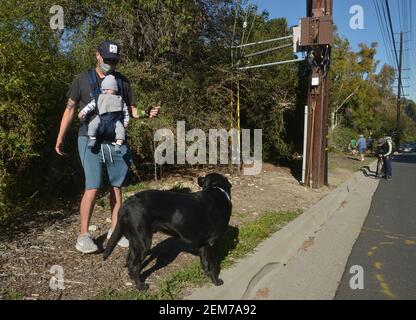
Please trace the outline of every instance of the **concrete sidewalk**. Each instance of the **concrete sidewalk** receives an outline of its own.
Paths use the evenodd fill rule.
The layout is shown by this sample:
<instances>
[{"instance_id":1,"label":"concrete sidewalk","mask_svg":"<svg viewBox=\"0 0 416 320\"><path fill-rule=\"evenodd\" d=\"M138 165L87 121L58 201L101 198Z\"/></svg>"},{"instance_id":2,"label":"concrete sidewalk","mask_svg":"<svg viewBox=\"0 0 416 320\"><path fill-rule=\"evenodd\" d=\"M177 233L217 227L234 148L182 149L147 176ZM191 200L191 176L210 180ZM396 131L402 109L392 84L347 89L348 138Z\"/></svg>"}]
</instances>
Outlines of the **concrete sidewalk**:
<instances>
[{"instance_id":1,"label":"concrete sidewalk","mask_svg":"<svg viewBox=\"0 0 416 320\"><path fill-rule=\"evenodd\" d=\"M195 290L187 299L219 300L228 299L232 300L251 299L332 299L335 294L349 255L370 208L372 197L378 185L378 180L365 177L362 172L357 172L348 180L296 219L261 244L254 253L241 261L231 268L221 272L221 278L225 281L221 287L210 286Z\"/></svg>"}]
</instances>

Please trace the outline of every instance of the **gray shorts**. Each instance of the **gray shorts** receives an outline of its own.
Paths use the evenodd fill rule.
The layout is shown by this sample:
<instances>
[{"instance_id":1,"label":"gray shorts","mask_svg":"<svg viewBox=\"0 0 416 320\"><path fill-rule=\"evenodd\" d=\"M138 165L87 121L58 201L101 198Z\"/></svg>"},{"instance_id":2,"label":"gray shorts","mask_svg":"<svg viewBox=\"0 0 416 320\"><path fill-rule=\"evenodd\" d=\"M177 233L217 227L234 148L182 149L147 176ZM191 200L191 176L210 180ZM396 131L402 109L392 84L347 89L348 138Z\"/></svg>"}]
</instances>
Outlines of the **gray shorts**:
<instances>
[{"instance_id":1,"label":"gray shorts","mask_svg":"<svg viewBox=\"0 0 416 320\"><path fill-rule=\"evenodd\" d=\"M84 171L85 179L85 186L86 190L101 188L102 182L102 178L104 167L106 167L110 184L114 187L121 187L125 180L131 163L131 154L130 150L126 144L123 144L120 148L122 153L115 153L114 145L103 143L101 144L97 143L95 147L91 149L88 148L88 136L78 136L78 148L79 154Z\"/></svg>"}]
</instances>

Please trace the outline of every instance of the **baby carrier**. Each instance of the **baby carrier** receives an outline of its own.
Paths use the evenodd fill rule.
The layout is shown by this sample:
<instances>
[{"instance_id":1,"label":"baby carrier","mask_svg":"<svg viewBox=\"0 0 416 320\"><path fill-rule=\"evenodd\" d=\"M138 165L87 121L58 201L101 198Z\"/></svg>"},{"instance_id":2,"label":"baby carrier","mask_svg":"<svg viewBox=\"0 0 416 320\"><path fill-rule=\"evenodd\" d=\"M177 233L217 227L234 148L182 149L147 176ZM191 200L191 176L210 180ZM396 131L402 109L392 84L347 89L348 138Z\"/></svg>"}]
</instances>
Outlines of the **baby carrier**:
<instances>
[{"instance_id":1,"label":"baby carrier","mask_svg":"<svg viewBox=\"0 0 416 320\"><path fill-rule=\"evenodd\" d=\"M97 139L100 141L115 142L115 134L116 122L119 121L123 122L123 117L124 115L122 110L119 112L110 112L100 115L98 108L99 95L101 94L101 90L95 70L88 70L88 78L91 88L91 98L95 100L96 104L96 114L100 119L100 124L98 128L97 135ZM124 100L124 92L122 83L122 79L118 77L115 79L117 80L118 92Z\"/></svg>"}]
</instances>

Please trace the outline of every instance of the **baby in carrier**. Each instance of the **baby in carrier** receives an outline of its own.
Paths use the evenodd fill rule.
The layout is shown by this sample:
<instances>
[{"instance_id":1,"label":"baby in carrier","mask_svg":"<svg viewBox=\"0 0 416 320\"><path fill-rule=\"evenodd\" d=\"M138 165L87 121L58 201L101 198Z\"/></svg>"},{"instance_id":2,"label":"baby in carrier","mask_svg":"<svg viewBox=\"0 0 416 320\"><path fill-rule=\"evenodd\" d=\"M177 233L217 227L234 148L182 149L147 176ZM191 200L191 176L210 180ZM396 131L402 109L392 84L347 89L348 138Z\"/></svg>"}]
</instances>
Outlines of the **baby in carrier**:
<instances>
[{"instance_id":1,"label":"baby in carrier","mask_svg":"<svg viewBox=\"0 0 416 320\"><path fill-rule=\"evenodd\" d=\"M98 114L88 123L88 134L89 138L88 147L93 148L96 144L98 135L103 140L115 141L115 151L119 153L121 152L120 148L124 142L126 138L125 128L127 128L129 121L129 114L127 106L120 95L117 95L118 87L116 79L113 75L107 75L102 82L101 87L102 92L98 97L98 102L94 99L81 110L78 116L83 121L89 113L94 111Z\"/></svg>"}]
</instances>

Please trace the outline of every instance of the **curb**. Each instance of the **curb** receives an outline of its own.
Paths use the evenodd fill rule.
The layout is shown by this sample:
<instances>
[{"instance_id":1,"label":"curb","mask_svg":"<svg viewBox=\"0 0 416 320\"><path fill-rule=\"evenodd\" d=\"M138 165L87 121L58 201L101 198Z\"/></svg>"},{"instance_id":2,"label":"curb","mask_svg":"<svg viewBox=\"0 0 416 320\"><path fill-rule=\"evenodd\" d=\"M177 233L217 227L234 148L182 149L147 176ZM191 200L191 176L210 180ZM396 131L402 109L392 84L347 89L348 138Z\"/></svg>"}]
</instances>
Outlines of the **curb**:
<instances>
[{"instance_id":1,"label":"curb","mask_svg":"<svg viewBox=\"0 0 416 320\"><path fill-rule=\"evenodd\" d=\"M223 271L220 275L224 281L223 285L219 287L210 286L197 289L189 296L184 299L193 300L197 299L212 300L240 300L248 298L252 288L268 273L282 267L315 233L321 229L321 226L327 222L333 213L337 211L351 192L353 192L362 179L367 179L361 170L354 173L353 176L319 201L297 218L289 223L283 228L264 241L257 247L256 251L245 258L232 267ZM374 167L377 162L373 162L369 167Z\"/></svg>"}]
</instances>

